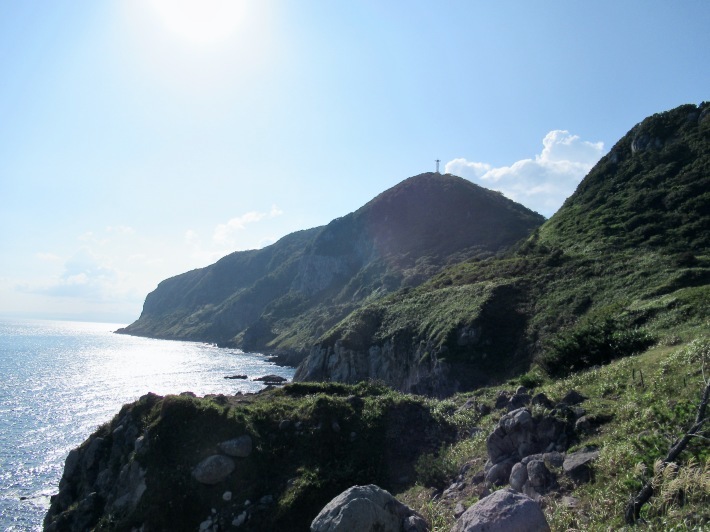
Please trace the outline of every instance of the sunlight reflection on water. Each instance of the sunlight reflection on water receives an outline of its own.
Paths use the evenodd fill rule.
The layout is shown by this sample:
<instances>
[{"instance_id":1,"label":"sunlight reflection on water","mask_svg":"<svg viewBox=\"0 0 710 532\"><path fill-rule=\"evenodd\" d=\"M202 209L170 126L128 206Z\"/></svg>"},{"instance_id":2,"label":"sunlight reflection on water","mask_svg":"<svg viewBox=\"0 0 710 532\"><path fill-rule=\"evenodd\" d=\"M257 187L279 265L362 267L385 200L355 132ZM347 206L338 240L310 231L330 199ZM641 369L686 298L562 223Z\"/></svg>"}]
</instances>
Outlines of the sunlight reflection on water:
<instances>
[{"instance_id":1,"label":"sunlight reflection on water","mask_svg":"<svg viewBox=\"0 0 710 532\"><path fill-rule=\"evenodd\" d=\"M0 530L39 530L52 493L56 492L66 454L82 442L99 426L112 418L122 405L150 392L162 395L191 391L198 395L260 391L263 385L250 379L267 374L276 374L291 380L294 370L273 365L263 356L196 343L156 340L112 334L121 325L91 323L0 320L0 374L3 384L0 390ZM250 380L226 380L225 375L246 374Z\"/></svg>"}]
</instances>

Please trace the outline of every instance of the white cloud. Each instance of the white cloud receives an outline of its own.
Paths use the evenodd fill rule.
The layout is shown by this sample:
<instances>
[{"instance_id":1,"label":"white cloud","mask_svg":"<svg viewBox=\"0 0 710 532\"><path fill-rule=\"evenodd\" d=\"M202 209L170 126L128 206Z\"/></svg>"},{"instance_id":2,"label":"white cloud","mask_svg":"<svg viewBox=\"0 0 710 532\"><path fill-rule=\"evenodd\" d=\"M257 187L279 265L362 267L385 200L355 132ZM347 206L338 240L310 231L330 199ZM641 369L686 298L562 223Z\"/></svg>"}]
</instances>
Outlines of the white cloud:
<instances>
[{"instance_id":1,"label":"white cloud","mask_svg":"<svg viewBox=\"0 0 710 532\"><path fill-rule=\"evenodd\" d=\"M543 150L533 159L524 159L507 166L495 168L484 162L469 161L464 158L453 159L446 164L445 171L468 179L484 187L499 191L508 197L546 216L552 215L561 205L567 197L573 193L577 185L603 155L604 147L603 142L588 142L564 130L552 130L543 139Z\"/></svg>"},{"instance_id":2,"label":"white cloud","mask_svg":"<svg viewBox=\"0 0 710 532\"><path fill-rule=\"evenodd\" d=\"M248 224L252 224L268 218L273 218L281 215L284 213L274 204L269 212L264 212L250 211L238 217L233 218L224 224L220 224L216 226L213 235L213 241L216 245L234 247L236 234L245 229Z\"/></svg>"}]
</instances>

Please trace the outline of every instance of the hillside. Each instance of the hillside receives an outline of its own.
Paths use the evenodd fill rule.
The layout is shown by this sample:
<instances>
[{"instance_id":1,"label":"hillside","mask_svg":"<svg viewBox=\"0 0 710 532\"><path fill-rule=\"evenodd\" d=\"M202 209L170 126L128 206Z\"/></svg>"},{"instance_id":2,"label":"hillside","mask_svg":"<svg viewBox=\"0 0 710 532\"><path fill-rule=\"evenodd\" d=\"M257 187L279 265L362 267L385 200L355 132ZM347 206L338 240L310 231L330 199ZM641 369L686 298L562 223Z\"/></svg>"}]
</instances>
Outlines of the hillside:
<instances>
[{"instance_id":1,"label":"hillside","mask_svg":"<svg viewBox=\"0 0 710 532\"><path fill-rule=\"evenodd\" d=\"M465 261L447 269L419 287L397 293L364 306L324 334L298 370L296 380L338 380L346 383L379 378L401 390L444 395L520 374L536 364L555 374L608 361L611 357L640 350L655 338L683 336L694 326L703 324L708 316L710 269L708 242L710 224L710 105L686 105L651 117L634 127L593 169L559 211L515 250L502 257Z\"/></svg>"},{"instance_id":2,"label":"hillside","mask_svg":"<svg viewBox=\"0 0 710 532\"><path fill-rule=\"evenodd\" d=\"M429 173L412 177L384 192L359 209L322 227L294 233L263 249L233 253L208 267L188 272L162 282L146 299L142 314L136 322L117 332L151 337L207 341L247 349L273 352L282 350L303 351L312 345L319 335L362 304L407 286L416 286L446 266L473 257L485 258L501 252L531 233L544 218L496 193L454 176Z\"/></svg>"}]
</instances>

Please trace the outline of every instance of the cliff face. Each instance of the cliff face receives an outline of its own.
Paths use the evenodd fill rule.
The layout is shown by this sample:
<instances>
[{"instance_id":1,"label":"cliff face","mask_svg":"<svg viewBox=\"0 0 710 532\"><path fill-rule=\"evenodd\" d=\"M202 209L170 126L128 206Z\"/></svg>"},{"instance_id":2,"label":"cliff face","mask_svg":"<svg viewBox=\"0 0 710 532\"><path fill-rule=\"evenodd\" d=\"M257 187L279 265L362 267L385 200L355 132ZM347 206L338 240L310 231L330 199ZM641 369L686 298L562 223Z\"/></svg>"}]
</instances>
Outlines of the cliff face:
<instances>
[{"instance_id":1,"label":"cliff face","mask_svg":"<svg viewBox=\"0 0 710 532\"><path fill-rule=\"evenodd\" d=\"M418 285L448 264L472 257L485 258L500 252L531 233L544 220L541 216L501 196L455 176L429 173L413 177L386 191L355 212L333 221L326 226L292 234L261 250L234 253L209 266L164 281L147 297L142 314L136 322L118 332L152 337L206 341L248 349L269 351L292 350L307 352L321 334L365 302L377 299L402 287Z\"/></svg>"},{"instance_id":2,"label":"cliff face","mask_svg":"<svg viewBox=\"0 0 710 532\"><path fill-rule=\"evenodd\" d=\"M667 298L673 295L679 322L690 319L702 321L704 313L695 306L696 297L707 297L710 270L707 259L710 227L710 106L687 105L649 118L632 128L595 167L561 209L513 252L485 260L466 260L443 271L422 285L364 305L326 332L298 369L295 379L351 382L378 378L401 390L445 395L524 372L534 361L553 371L564 372L566 367L577 366L576 360L550 362L550 355L590 358L584 351L604 350L603 344L615 344L614 353L637 348L649 340L643 335L630 332L647 326L649 336L667 331L669 324L656 318L667 310Z\"/></svg>"}]
</instances>

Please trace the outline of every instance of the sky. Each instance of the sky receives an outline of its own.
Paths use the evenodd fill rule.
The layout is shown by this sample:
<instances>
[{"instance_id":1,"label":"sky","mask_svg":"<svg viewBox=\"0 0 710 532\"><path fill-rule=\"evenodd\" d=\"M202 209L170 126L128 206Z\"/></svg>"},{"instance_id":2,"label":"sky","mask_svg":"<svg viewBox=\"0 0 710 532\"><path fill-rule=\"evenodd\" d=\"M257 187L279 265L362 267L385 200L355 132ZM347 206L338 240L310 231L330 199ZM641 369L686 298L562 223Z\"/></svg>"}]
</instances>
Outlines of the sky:
<instances>
[{"instance_id":1,"label":"sky","mask_svg":"<svg viewBox=\"0 0 710 532\"><path fill-rule=\"evenodd\" d=\"M710 1L600 0L589 2L550 1L286 0L6 0L0 8L0 316L130 323L139 317L145 297L163 279L210 264L232 251L261 248L296 230L319 226L353 211L407 177L434 170L438 158L442 169L498 191L549 218L594 164L634 125L653 113L709 99Z\"/></svg>"}]
</instances>

